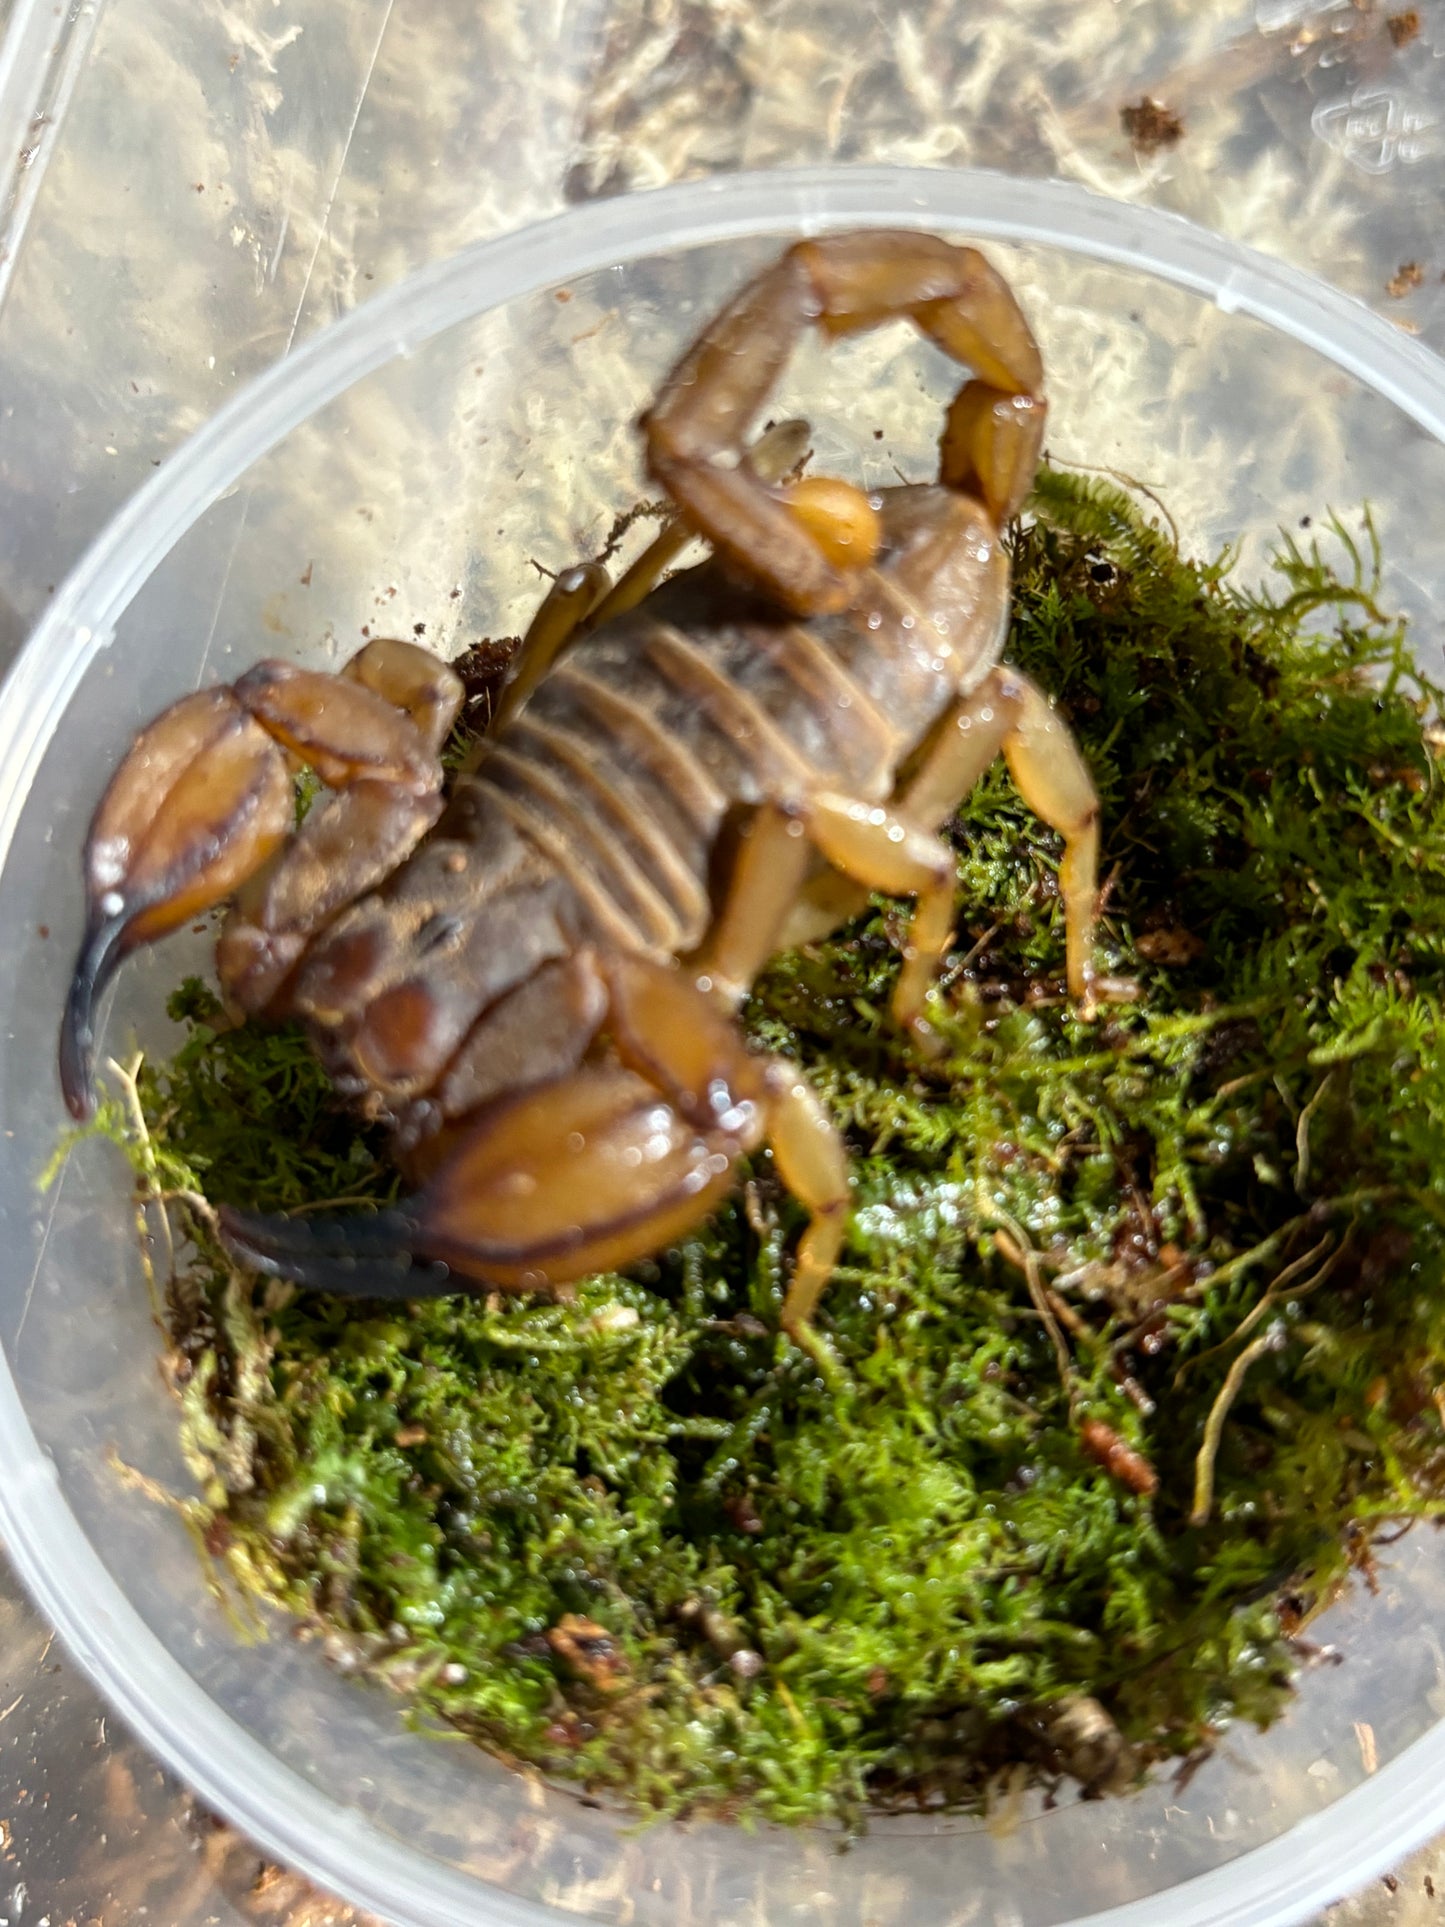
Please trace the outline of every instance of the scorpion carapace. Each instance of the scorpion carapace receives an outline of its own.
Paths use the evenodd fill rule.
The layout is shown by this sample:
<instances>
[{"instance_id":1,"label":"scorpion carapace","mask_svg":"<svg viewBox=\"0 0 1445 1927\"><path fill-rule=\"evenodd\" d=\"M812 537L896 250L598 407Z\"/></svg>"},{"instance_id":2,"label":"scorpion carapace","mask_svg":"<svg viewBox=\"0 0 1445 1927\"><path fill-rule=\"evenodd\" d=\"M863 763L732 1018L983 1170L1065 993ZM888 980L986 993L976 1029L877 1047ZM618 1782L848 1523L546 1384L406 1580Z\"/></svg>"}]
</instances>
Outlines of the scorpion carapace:
<instances>
[{"instance_id":1,"label":"scorpion carapace","mask_svg":"<svg viewBox=\"0 0 1445 1927\"><path fill-rule=\"evenodd\" d=\"M844 1239L850 1188L843 1144L795 1066L750 1052L733 1014L765 962L782 946L833 927L876 891L916 898L892 1011L926 1045L925 997L951 940L957 866L937 829L1000 752L1030 808L1062 834L1067 987L1088 1004L1097 872L1097 798L1068 731L1039 690L999 663L1009 601L1001 528L1031 486L1045 415L1038 349L1009 289L977 251L909 232L861 232L796 243L739 295L681 359L643 423L648 467L677 505L677 520L616 586L593 564L561 576L525 638L493 729L445 797L439 754L462 700L454 673L419 646L372 641L336 676L264 661L233 685L185 697L140 735L96 810L85 855L90 919L61 1034L62 1081L73 1113L91 1110L94 998L122 956L230 897L216 960L225 997L240 1015L303 1021L344 1097L392 1127L399 1160L417 1188L398 1209L373 1218L224 1219L232 1249L253 1266L333 1291L408 1297L465 1286L542 1291L660 1250L717 1206L744 1156L767 1144L783 1181L809 1209L782 1320L801 1338ZM867 492L825 477L786 483L790 429L746 447L745 435L806 325L842 335L904 315L972 372L946 415L937 483ZM293 832L293 772L299 760L331 791ZM686 540L702 535L714 552L705 563L661 581Z\"/></svg>"}]
</instances>

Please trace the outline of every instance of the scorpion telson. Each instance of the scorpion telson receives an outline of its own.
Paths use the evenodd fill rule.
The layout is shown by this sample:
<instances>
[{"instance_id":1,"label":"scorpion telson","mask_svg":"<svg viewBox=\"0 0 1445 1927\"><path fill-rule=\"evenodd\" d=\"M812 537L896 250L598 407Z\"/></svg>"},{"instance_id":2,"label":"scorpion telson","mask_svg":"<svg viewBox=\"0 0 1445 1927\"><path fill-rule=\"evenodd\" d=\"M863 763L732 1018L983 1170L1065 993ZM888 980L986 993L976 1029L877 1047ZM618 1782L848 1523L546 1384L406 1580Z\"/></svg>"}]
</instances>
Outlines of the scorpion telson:
<instances>
[{"instance_id":1,"label":"scorpion telson","mask_svg":"<svg viewBox=\"0 0 1445 1927\"><path fill-rule=\"evenodd\" d=\"M802 1341L844 1240L851 1191L843 1143L796 1067L749 1051L733 1013L775 951L837 926L875 891L916 898L892 1013L927 1046L926 996L951 941L957 866L937 829L1001 752L1027 805L1061 834L1067 988L1086 1007L1091 996L1098 801L1069 731L1031 682L999 663L1010 593L1001 529L1030 488L1046 419L1039 351L1010 290L976 250L905 232L862 232L797 243L739 294L680 360L642 424L650 473L677 505L677 520L615 587L596 564L561 575L526 636L491 733L445 795L439 754L462 702L453 671L413 643L373 640L335 676L264 661L232 685L187 696L142 732L100 800L84 855L90 917L61 1032L61 1080L73 1114L91 1113L94 1000L121 958L230 898L216 969L237 1015L305 1023L342 1096L390 1129L413 1195L383 1215L273 1220L227 1212L224 1231L242 1262L331 1292L409 1297L464 1287L543 1292L660 1250L717 1207L745 1156L768 1145L782 1180L810 1211L781 1318ZM747 448L745 438L802 330L850 333L904 316L972 372L946 414L937 482L867 492L828 477L782 483L797 448L796 427ZM293 771L299 759L330 791L293 831ZM688 539L703 536L710 560L664 579Z\"/></svg>"}]
</instances>

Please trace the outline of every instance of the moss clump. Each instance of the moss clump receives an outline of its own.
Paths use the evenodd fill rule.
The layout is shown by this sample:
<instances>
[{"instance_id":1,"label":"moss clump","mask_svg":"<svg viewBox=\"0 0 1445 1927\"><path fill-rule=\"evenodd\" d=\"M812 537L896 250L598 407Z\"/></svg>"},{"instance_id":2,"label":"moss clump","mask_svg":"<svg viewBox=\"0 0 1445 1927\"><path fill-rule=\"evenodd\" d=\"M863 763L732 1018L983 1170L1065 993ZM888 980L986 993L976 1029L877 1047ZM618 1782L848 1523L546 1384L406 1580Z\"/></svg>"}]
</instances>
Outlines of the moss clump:
<instances>
[{"instance_id":1,"label":"moss clump","mask_svg":"<svg viewBox=\"0 0 1445 1927\"><path fill-rule=\"evenodd\" d=\"M227 1269L197 1204L180 1206L197 1255L166 1300L188 1452L204 1488L187 1510L232 1581L324 1631L334 1652L488 1747L656 1811L855 1821L879 1801L977 1802L1006 1765L1116 1786L1152 1759L1197 1751L1231 1718L1269 1721L1287 1702L1297 1624L1367 1550L1376 1522L1434 1512L1445 1467L1439 1397L1445 1369L1445 1058L1438 1033L1445 954L1445 798L1422 726L1437 702L1375 598L1376 560L1334 529L1343 571L1288 543L1270 596L1235 587L1224 563L1189 563L1119 490L1045 471L1016 547L1012 660L1060 698L1097 780L1105 806L1106 956L1139 992L1086 1025L1062 997L1056 844L995 769L953 821L961 887L957 952L935 1005L944 1057L919 1061L886 1019L899 907L883 904L833 940L778 959L746 1013L754 1038L803 1062L854 1146L858 1211L821 1320L847 1376L834 1387L775 1330L798 1214L760 1160L736 1202L682 1247L632 1276L596 1278L565 1305L460 1296L398 1312L256 1285ZM102 1118L157 1186L273 1210L391 1191L380 1148L330 1102L302 1038L215 1028L216 1004L194 984L177 1001L191 1041L139 1080L152 1146L138 1149L118 1110Z\"/></svg>"}]
</instances>

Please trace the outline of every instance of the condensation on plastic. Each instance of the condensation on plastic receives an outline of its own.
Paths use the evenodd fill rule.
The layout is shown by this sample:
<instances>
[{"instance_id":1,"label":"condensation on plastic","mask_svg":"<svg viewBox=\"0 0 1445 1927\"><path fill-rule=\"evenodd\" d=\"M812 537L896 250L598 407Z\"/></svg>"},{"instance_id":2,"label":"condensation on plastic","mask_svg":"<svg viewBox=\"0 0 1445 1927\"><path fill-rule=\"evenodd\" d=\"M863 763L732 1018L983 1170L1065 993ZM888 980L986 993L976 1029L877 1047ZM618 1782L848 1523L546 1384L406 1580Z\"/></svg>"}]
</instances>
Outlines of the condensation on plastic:
<instances>
[{"instance_id":1,"label":"condensation on plastic","mask_svg":"<svg viewBox=\"0 0 1445 1927\"><path fill-rule=\"evenodd\" d=\"M0 161L0 305L4 302L54 144L47 133L64 121L94 36L100 0L70 0L62 7L49 0L21 0L7 11L8 0L0 6L0 138L5 144Z\"/></svg>"},{"instance_id":2,"label":"condensation on plastic","mask_svg":"<svg viewBox=\"0 0 1445 1927\"><path fill-rule=\"evenodd\" d=\"M581 95L609 0L240 0L19 0L0 49L0 154L0 665L7 664L64 574L126 498L234 392L336 316L424 262L558 209Z\"/></svg>"},{"instance_id":3,"label":"condensation on plastic","mask_svg":"<svg viewBox=\"0 0 1445 1927\"><path fill-rule=\"evenodd\" d=\"M456 249L584 200L730 169L837 162L983 167L1073 180L1125 202L1157 204L1326 277L1445 344L1445 286L1432 266L1445 178L1445 0L1421 0L1417 31L1399 46L1385 27L1392 0L973 0L486 0L14 0L10 36L0 47L0 204L11 172L29 219L22 252L0 231L0 383L0 664L8 661L58 583L120 505L230 394L336 315ZM1129 141L1119 110L1146 92L1180 113L1184 138L1145 155ZM1385 288L1411 259L1425 271L1398 301ZM64 56L46 40L52 23L71 29Z\"/></svg>"},{"instance_id":4,"label":"condensation on plastic","mask_svg":"<svg viewBox=\"0 0 1445 1927\"><path fill-rule=\"evenodd\" d=\"M233 674L261 648L324 664L350 652L364 624L453 643L516 628L538 592L532 558L554 568L586 551L639 484L630 421L684 338L784 234L888 222L980 239L1014 280L1039 331L1050 373L1054 456L1123 470L1158 489L1192 547L1236 539L1253 570L1278 525L1371 499L1386 549L1386 595L1410 608L1434 657L1445 561L1425 505L1445 495L1445 367L1345 296L1185 223L1061 186L959 172L865 169L730 177L586 208L430 268L306 344L218 415L131 503L63 586L0 696L0 1123L10 1150L0 1173L6 1256L0 1283L0 1535L72 1652L145 1741L207 1800L280 1858L406 1927L549 1921L568 1915L657 1927L808 1919L852 1927L931 1920L1015 1927L1144 1927L1166 1915L1178 1927L1282 1927L1401 1856L1445 1820L1445 1659L1436 1630L1445 1600L1445 1546L1420 1532L1390 1551L1378 1596L1351 1595L1330 1622L1346 1664L1306 1677L1299 1700L1270 1734L1235 1733L1181 1794L1163 1782L1125 1800L1029 1811L1010 1832L928 1817L879 1824L846 1855L827 1834L662 1826L640 1833L465 1749L403 1731L394 1703L329 1671L317 1650L284 1637L244 1648L208 1593L181 1523L119 1480L111 1457L176 1490L188 1489L129 1229L126 1178L111 1152L90 1146L44 1199L34 1185L60 1121L52 1043L78 920L78 844L107 767L138 723L199 679ZM950 374L931 351L901 331L800 354L777 405L811 415L822 466L925 474ZM129 969L108 1023L110 1048L164 1039L163 996L189 960L182 942Z\"/></svg>"}]
</instances>

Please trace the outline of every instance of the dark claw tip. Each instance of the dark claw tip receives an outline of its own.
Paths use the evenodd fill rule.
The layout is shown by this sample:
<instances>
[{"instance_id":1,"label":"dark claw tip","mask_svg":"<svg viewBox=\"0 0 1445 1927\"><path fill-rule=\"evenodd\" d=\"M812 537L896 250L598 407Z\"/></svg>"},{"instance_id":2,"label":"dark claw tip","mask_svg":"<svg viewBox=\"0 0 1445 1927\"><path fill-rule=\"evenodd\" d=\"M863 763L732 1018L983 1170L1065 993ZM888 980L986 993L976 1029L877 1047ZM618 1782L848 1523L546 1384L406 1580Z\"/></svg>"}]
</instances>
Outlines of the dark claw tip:
<instances>
[{"instance_id":1,"label":"dark claw tip","mask_svg":"<svg viewBox=\"0 0 1445 1927\"><path fill-rule=\"evenodd\" d=\"M404 1208L369 1214L358 1213L327 1217L290 1217L252 1213L223 1205L217 1214L222 1240L232 1257L249 1269L290 1280L309 1288L340 1296L402 1300L446 1295L459 1289L446 1265L413 1256L419 1226Z\"/></svg>"},{"instance_id":2,"label":"dark claw tip","mask_svg":"<svg viewBox=\"0 0 1445 1927\"><path fill-rule=\"evenodd\" d=\"M77 1011L77 995L73 989L62 1027L59 1051L59 1068L62 1090L68 1110L77 1121L86 1122L93 1116L96 1108L93 1069L93 1032L88 1009Z\"/></svg>"},{"instance_id":3,"label":"dark claw tip","mask_svg":"<svg viewBox=\"0 0 1445 1927\"><path fill-rule=\"evenodd\" d=\"M83 1122L93 1117L96 1107L94 1080L94 1016L96 1004L121 958L125 924L119 919L112 919L88 929L73 975L61 1029L59 1048L59 1069L64 1099L73 1117Z\"/></svg>"}]
</instances>

